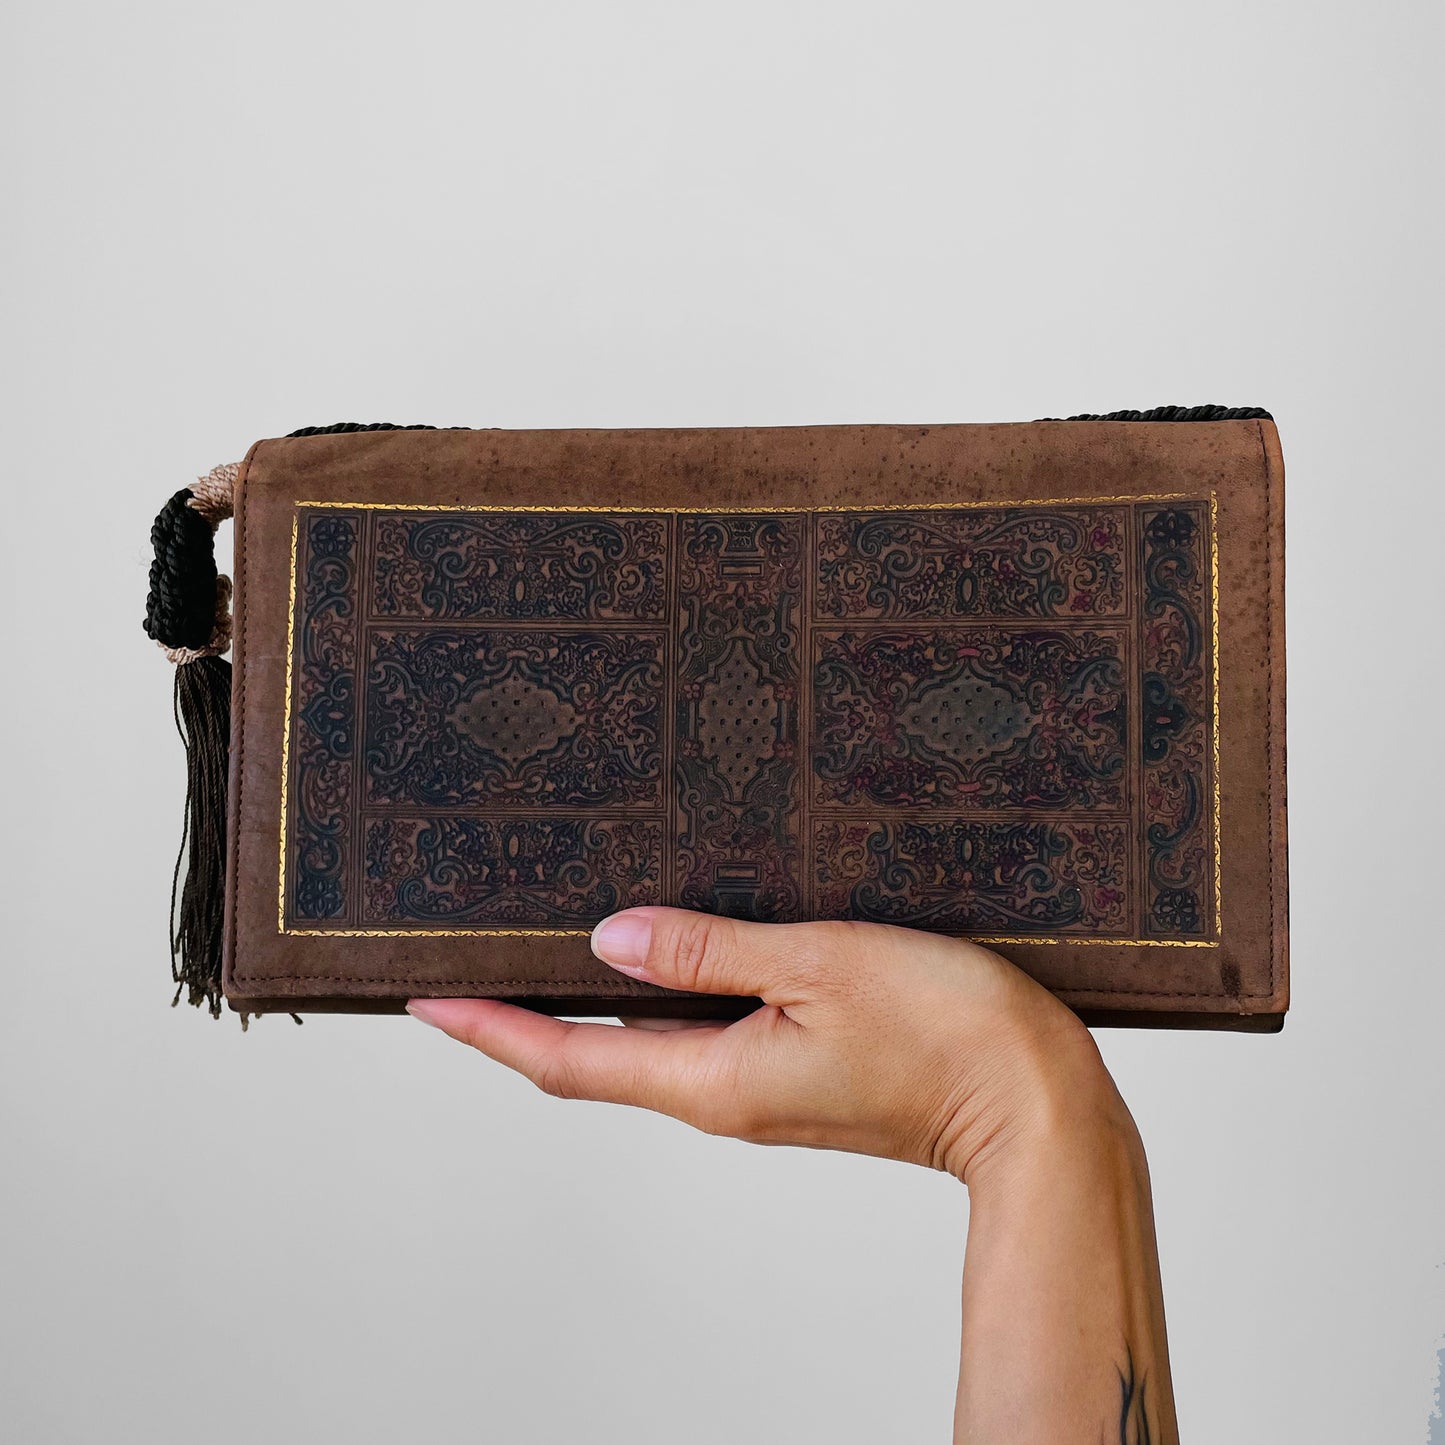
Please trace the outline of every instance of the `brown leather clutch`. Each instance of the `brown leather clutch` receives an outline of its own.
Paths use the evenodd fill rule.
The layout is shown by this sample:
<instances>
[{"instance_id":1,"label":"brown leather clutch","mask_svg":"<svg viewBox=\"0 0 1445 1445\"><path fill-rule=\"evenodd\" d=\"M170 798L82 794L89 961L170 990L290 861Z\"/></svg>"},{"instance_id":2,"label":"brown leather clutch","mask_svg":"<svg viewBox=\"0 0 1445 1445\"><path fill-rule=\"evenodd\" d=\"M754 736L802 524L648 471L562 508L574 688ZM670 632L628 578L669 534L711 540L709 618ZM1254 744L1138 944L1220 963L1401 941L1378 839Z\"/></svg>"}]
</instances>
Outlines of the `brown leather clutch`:
<instances>
[{"instance_id":1,"label":"brown leather clutch","mask_svg":"<svg viewBox=\"0 0 1445 1445\"><path fill-rule=\"evenodd\" d=\"M339 427L256 443L242 464L175 498L171 554L158 542L149 631L213 672L211 700L181 699L192 751L192 830L178 919L178 983L240 1011L397 1011L411 995L498 996L561 1013L738 1013L748 1002L680 996L624 979L591 957L587 934L605 914L659 902L767 921L854 918L971 937L995 947L1093 1022L1277 1030L1287 1005L1282 460L1274 422L1257 409L1169 409L1027 424L540 431ZM213 526L230 501L235 517L234 666L221 892L217 745L205 743L227 681L207 655L224 645L225 586L197 560L178 583L175 556ZM183 586L192 586L188 639L175 634Z\"/></svg>"}]
</instances>

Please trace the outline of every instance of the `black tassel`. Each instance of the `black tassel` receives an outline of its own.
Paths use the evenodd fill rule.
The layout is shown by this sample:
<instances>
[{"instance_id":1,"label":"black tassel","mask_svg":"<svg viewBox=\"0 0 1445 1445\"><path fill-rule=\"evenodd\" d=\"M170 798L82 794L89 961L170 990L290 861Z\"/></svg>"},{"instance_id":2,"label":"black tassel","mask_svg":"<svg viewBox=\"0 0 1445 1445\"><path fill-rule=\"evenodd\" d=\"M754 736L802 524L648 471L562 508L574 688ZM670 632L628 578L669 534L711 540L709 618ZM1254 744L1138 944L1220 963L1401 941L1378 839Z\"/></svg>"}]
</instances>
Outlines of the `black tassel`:
<instances>
[{"instance_id":1,"label":"black tassel","mask_svg":"<svg viewBox=\"0 0 1445 1445\"><path fill-rule=\"evenodd\" d=\"M170 923L174 1006L184 992L193 1006L206 1005L213 1017L220 1017L232 667L220 656L230 639L230 582L218 576L214 558L214 533L219 520L230 515L235 468L217 468L197 486L175 492L155 520L151 533L153 552L144 628L175 663L174 718L187 755L187 786L183 832L172 881Z\"/></svg>"},{"instance_id":2,"label":"black tassel","mask_svg":"<svg viewBox=\"0 0 1445 1445\"><path fill-rule=\"evenodd\" d=\"M214 1018L221 1014L222 943L225 897L227 788L231 705L231 664L220 657L208 656L177 666L174 701L176 724L186 750L188 776L183 837L172 882L172 976L177 985L173 1006L186 991L190 1005L206 1004Z\"/></svg>"}]
</instances>

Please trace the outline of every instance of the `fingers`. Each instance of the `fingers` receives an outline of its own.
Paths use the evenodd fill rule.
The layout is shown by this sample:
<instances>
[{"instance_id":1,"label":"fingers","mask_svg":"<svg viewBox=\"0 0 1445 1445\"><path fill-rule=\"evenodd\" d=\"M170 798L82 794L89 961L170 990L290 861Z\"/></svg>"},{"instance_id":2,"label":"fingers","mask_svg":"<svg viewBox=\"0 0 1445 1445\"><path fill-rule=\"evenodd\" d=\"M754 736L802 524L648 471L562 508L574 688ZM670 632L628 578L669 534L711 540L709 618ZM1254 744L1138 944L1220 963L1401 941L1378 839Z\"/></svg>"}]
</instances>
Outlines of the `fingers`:
<instances>
[{"instance_id":1,"label":"fingers","mask_svg":"<svg viewBox=\"0 0 1445 1445\"><path fill-rule=\"evenodd\" d=\"M666 1017L651 1017L619 1016L619 1021L623 1026L646 1031L669 1032L684 1030L717 1029L726 1026L716 1021Z\"/></svg>"},{"instance_id":2,"label":"fingers","mask_svg":"<svg viewBox=\"0 0 1445 1445\"><path fill-rule=\"evenodd\" d=\"M705 1090L709 1068L702 1054L710 1031L652 1032L602 1025L567 1022L494 1000L460 999L415 999L407 1004L408 1013L530 1078L543 1091L556 1097L637 1105L690 1120L692 1100Z\"/></svg>"},{"instance_id":3,"label":"fingers","mask_svg":"<svg viewBox=\"0 0 1445 1445\"><path fill-rule=\"evenodd\" d=\"M592 933L591 948L597 957L628 976L660 986L697 992L759 997L779 1007L803 1001L827 975L846 969L858 960L849 924L763 924L673 908L646 906L627 910L604 919Z\"/></svg>"}]
</instances>

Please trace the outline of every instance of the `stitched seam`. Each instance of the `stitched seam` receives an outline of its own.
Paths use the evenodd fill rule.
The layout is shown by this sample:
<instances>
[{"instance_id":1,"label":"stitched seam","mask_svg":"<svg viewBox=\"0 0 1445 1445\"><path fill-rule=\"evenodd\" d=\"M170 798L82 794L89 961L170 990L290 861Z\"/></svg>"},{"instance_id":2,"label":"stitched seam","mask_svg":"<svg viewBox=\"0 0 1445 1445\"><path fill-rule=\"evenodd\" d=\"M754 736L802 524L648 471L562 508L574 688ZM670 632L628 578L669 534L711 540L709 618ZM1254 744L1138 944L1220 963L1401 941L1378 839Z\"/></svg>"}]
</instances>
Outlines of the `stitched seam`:
<instances>
[{"instance_id":1,"label":"stitched seam","mask_svg":"<svg viewBox=\"0 0 1445 1445\"><path fill-rule=\"evenodd\" d=\"M551 981L534 979L424 979L413 975L396 978L359 978L348 975L283 975L251 976L247 982L332 983L404 984L419 988L427 986L512 987L525 987L533 991L567 987L586 987L589 993L647 996L638 986L593 979L568 979Z\"/></svg>"},{"instance_id":2,"label":"stitched seam","mask_svg":"<svg viewBox=\"0 0 1445 1445\"><path fill-rule=\"evenodd\" d=\"M523 987L534 993L572 986L586 986L589 994L625 997L650 997L652 992L639 992L635 987L594 980L571 980L541 981L534 979L483 980L472 977L457 979L422 979L415 976L396 978L358 978L348 975L264 975L251 978L247 982L285 982L301 984L328 983L362 983L382 985L400 984L414 987ZM1088 990L1063 990L1059 992L1067 997L1107 999L1123 995L1160 998L1218 1001L1220 994L1181 991L1129 989ZM690 997L741 997L745 995L694 994L661 986L651 987Z\"/></svg>"},{"instance_id":3,"label":"stitched seam","mask_svg":"<svg viewBox=\"0 0 1445 1445\"><path fill-rule=\"evenodd\" d=\"M1269 947L1269 994L1273 996L1275 989L1275 960L1277 933L1275 906L1275 877L1277 861L1275 807L1275 778L1279 741L1276 728L1276 709L1273 666L1275 614L1274 563L1275 544L1274 525L1275 518L1273 470L1263 432L1262 422L1256 421L1256 427L1266 472L1267 548L1266 578L1268 590L1266 624L1267 727L1269 736L1267 789L1269 856L1268 869Z\"/></svg>"},{"instance_id":4,"label":"stitched seam","mask_svg":"<svg viewBox=\"0 0 1445 1445\"><path fill-rule=\"evenodd\" d=\"M249 563L246 534L249 523L249 507L245 505L245 489L251 463L261 443L255 443L247 454L233 489L233 505L241 503L240 527L233 527L233 543L237 550L234 568L240 586L235 615L235 628L241 643L236 659L235 704L238 710L235 796L231 816L234 821L234 837L229 840L229 847L234 850L234 886L230 902L230 915L233 981L242 977L239 965L240 830L245 769L246 710L245 693L247 669L244 651L246 645L245 616L250 587L246 573Z\"/></svg>"}]
</instances>

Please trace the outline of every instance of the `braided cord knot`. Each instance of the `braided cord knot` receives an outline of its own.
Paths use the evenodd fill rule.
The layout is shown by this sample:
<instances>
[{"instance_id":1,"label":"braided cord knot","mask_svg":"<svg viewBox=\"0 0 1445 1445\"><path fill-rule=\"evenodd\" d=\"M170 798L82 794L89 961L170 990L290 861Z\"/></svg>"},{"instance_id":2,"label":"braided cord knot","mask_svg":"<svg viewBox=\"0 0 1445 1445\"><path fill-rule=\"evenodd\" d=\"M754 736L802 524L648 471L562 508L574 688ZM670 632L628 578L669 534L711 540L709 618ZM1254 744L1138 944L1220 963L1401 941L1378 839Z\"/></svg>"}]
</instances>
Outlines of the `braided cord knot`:
<instances>
[{"instance_id":1,"label":"braided cord knot","mask_svg":"<svg viewBox=\"0 0 1445 1445\"><path fill-rule=\"evenodd\" d=\"M219 524L233 515L234 489L241 466L234 462L215 467L191 487L176 493L157 517L152 529L153 558L144 628L173 664L185 664L224 654L230 648L232 631L231 604L233 589L230 578L216 571L214 556L214 536Z\"/></svg>"}]
</instances>

